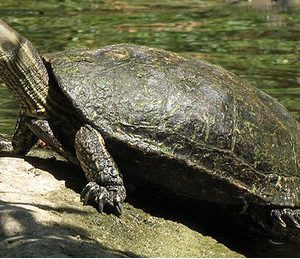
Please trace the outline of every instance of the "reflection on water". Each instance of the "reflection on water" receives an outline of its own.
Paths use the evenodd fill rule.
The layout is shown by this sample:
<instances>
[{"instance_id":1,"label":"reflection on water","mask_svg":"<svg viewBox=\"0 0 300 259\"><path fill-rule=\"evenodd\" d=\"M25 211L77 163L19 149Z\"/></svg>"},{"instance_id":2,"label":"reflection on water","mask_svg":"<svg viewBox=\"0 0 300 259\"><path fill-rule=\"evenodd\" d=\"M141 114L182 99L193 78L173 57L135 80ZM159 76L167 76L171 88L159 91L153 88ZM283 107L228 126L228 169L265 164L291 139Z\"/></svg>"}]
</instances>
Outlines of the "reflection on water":
<instances>
[{"instance_id":1,"label":"reflection on water","mask_svg":"<svg viewBox=\"0 0 300 259\"><path fill-rule=\"evenodd\" d=\"M0 17L9 23L33 42L41 53L74 48L95 48L109 44L122 43L129 43L138 44L161 48L197 57L222 66L234 72L255 86L262 89L279 100L292 113L294 117L300 120L300 74L299 53L300 21L299 0L278 0L272 2L268 0L236 1L210 0L203 1L197 0L153 0L149 1L133 0L96 0L92 1L70 0L52 0L46 1L24 0L6 0L0 2ZM4 86L0 83L0 128L3 133L13 133L15 119L18 113L16 105L11 95Z\"/></svg>"}]
</instances>

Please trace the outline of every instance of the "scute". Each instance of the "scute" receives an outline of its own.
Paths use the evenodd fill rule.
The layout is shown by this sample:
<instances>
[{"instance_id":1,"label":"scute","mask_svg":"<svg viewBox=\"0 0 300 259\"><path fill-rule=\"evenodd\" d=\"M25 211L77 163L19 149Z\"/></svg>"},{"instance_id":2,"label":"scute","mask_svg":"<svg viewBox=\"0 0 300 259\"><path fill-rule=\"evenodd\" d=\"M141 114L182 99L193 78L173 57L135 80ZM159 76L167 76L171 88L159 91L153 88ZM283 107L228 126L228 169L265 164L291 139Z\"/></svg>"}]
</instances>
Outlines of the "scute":
<instances>
[{"instance_id":1,"label":"scute","mask_svg":"<svg viewBox=\"0 0 300 259\"><path fill-rule=\"evenodd\" d=\"M93 51L69 51L46 55L46 59L51 65L56 78L62 90L73 102L75 107L80 110L86 119L96 125L101 133L108 138L113 138L145 153L153 153L159 156L178 160L200 172L222 180L266 203L271 203L282 206L300 206L299 197L300 126L277 101L257 89L253 88L242 82L233 74L219 67L196 59L183 57L170 52L139 46L122 44L109 46Z\"/></svg>"}]
</instances>

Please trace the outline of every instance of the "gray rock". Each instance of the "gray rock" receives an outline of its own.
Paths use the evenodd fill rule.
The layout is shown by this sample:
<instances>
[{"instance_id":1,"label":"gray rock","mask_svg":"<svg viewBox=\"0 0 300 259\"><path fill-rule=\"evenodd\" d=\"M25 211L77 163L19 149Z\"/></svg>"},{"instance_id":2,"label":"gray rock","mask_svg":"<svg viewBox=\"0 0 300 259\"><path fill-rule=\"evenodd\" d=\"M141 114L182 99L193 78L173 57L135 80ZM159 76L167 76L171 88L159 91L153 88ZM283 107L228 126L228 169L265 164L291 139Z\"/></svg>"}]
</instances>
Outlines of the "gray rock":
<instances>
[{"instance_id":1,"label":"gray rock","mask_svg":"<svg viewBox=\"0 0 300 259\"><path fill-rule=\"evenodd\" d=\"M49 158L48 152L44 154L49 159L43 159L30 156L25 158L0 157L0 190L1 194L0 205L0 257L141 257L241 257L241 255L233 251L209 237L205 237L198 233L179 223L152 216L126 203L121 218L113 215L100 214L91 206L83 207L79 199L79 190L84 184L84 178L78 177L78 181L68 181L68 177L72 176L71 172L77 170L65 162ZM39 157L43 153L39 152Z\"/></svg>"}]
</instances>

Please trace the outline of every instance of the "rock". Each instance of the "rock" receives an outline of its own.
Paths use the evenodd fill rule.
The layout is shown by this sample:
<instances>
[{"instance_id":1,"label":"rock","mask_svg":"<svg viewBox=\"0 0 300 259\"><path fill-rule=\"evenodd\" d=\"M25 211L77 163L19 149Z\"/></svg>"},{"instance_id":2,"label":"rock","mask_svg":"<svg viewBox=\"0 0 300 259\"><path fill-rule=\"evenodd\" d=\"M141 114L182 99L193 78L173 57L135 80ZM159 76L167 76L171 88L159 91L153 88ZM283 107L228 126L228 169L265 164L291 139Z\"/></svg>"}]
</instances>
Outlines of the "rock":
<instances>
[{"instance_id":1,"label":"rock","mask_svg":"<svg viewBox=\"0 0 300 259\"><path fill-rule=\"evenodd\" d=\"M1 194L0 205L0 257L7 257L242 257L237 253L232 251L212 238L204 236L179 223L150 215L126 203L123 214L119 217L113 215L99 214L93 206L83 206L79 199L80 190L85 184L85 179L76 168L63 161L50 157L46 154L47 159L38 158L31 155L25 158L0 157L0 190Z\"/></svg>"}]
</instances>

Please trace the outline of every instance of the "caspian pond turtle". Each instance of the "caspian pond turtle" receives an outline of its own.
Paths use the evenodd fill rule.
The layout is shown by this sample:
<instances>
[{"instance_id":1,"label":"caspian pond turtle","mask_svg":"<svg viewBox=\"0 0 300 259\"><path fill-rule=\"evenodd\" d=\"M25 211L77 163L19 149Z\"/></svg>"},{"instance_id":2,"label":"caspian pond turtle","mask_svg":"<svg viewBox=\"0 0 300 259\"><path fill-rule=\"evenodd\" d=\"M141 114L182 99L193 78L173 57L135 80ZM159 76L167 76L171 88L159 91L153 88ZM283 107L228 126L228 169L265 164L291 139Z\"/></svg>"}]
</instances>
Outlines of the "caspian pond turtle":
<instances>
[{"instance_id":1,"label":"caspian pond turtle","mask_svg":"<svg viewBox=\"0 0 300 259\"><path fill-rule=\"evenodd\" d=\"M30 42L2 21L0 25L0 77L14 95L20 106L20 114L12 140L5 148L16 154L26 154L39 139L43 140L47 145L73 163L80 165L88 181L81 194L82 203L95 202L100 212L107 208L120 215L126 194L124 179L131 178L138 185L148 186L155 185L177 196L199 201L206 201L230 208L240 208L240 213L248 215L259 225L273 235L285 238L295 238L298 234L300 226L300 125L280 103L262 91L251 86L221 67L190 57L183 56L164 50L135 45L123 44L107 46L94 50L71 50L47 54L41 57Z\"/></svg>"}]
</instances>

